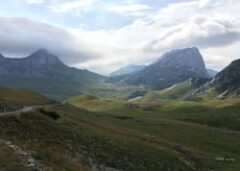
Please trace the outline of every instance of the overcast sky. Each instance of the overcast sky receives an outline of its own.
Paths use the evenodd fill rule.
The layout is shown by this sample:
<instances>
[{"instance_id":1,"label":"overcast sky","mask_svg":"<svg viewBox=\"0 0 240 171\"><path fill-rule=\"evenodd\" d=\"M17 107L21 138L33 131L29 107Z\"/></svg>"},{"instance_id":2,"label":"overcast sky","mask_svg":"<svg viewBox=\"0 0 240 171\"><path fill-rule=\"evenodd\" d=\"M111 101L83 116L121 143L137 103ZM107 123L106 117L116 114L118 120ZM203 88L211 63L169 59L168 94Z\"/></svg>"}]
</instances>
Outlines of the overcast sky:
<instances>
[{"instance_id":1,"label":"overcast sky","mask_svg":"<svg viewBox=\"0 0 240 171\"><path fill-rule=\"evenodd\" d=\"M181 48L195 46L199 48L208 67L219 70L228 65L231 61L240 57L240 0L9 0L1 2L0 11L0 52L6 56L15 57L25 56L40 48L45 48L56 55L67 64L75 67L88 69L103 74L107 74L120 67L130 64L147 64L152 62L159 58L163 52L176 48Z\"/></svg>"}]
</instances>

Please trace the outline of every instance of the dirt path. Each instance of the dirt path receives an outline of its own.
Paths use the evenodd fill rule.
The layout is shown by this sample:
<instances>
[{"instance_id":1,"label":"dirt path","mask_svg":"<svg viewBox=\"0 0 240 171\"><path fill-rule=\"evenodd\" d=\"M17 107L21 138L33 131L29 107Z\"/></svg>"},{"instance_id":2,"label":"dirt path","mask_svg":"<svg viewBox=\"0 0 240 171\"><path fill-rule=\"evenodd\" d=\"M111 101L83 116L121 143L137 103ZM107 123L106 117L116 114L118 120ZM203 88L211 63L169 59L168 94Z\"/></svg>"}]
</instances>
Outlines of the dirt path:
<instances>
[{"instance_id":1,"label":"dirt path","mask_svg":"<svg viewBox=\"0 0 240 171\"><path fill-rule=\"evenodd\" d=\"M0 113L0 117L8 116L12 116L19 115L22 113L30 112L35 110L37 109L50 107L53 105L43 105L39 106L26 106L21 109L14 111L4 112Z\"/></svg>"}]
</instances>

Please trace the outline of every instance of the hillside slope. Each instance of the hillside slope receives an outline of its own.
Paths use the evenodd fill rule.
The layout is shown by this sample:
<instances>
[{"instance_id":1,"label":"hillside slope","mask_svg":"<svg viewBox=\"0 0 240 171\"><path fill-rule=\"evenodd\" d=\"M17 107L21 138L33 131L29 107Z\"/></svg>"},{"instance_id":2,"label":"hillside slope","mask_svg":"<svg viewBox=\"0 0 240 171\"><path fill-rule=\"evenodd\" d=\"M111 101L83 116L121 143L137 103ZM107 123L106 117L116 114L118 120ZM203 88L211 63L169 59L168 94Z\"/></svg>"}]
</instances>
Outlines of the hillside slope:
<instances>
[{"instance_id":1,"label":"hillside slope","mask_svg":"<svg viewBox=\"0 0 240 171\"><path fill-rule=\"evenodd\" d=\"M240 77L240 59L234 61L216 75L213 78L203 85L196 89L194 93L188 98L192 99L196 98L203 99L215 99L234 98L239 97L240 93L240 81L239 83Z\"/></svg>"},{"instance_id":2,"label":"hillside slope","mask_svg":"<svg viewBox=\"0 0 240 171\"><path fill-rule=\"evenodd\" d=\"M54 101L47 98L32 91L24 89L15 89L3 87L0 87L0 112L12 111L23 108L25 106L31 106L44 105L56 103Z\"/></svg>"},{"instance_id":3,"label":"hillside slope","mask_svg":"<svg viewBox=\"0 0 240 171\"><path fill-rule=\"evenodd\" d=\"M96 85L99 81L103 79L104 77L86 70L81 70L74 68L69 67L62 63L56 56L51 54L45 50L43 49L38 51L25 58L17 58L19 59L11 58L6 58L2 56L0 59L0 85L5 86L17 88L25 88L33 90L41 93L51 98L58 100L63 100L68 97L72 95L78 94L88 89L92 85Z\"/></svg>"},{"instance_id":4,"label":"hillside slope","mask_svg":"<svg viewBox=\"0 0 240 171\"><path fill-rule=\"evenodd\" d=\"M234 61L228 66L215 76L213 80L211 81L210 86L215 88L221 93L228 91L234 91L237 93L235 94L240 94L240 59Z\"/></svg>"},{"instance_id":5,"label":"hillside slope","mask_svg":"<svg viewBox=\"0 0 240 171\"><path fill-rule=\"evenodd\" d=\"M98 124L108 126L113 124L117 130L125 129L124 134L127 134L132 131L131 137L139 136L144 139L143 137L148 138L146 143L153 142L158 142L155 147L165 150L178 157L180 161L185 161L193 170L202 171L212 170L221 171L237 171L240 166L238 161L240 158L239 143L238 144L240 126L239 128L239 109L239 99L229 100L218 100L199 102L163 100L144 102L133 102L116 101L112 100L104 104L105 99L98 98L90 96L92 98L80 97L72 99L68 102L78 107L82 107L89 110L94 111L98 113Z\"/></svg>"},{"instance_id":6,"label":"hillside slope","mask_svg":"<svg viewBox=\"0 0 240 171\"><path fill-rule=\"evenodd\" d=\"M155 103L132 103L125 101L116 101L112 99L104 99L91 95L86 95L78 97L74 97L66 104L42 105L42 101L38 102L36 100L34 105L40 105L40 108L33 108L32 110L10 115L0 115L0 169L4 171L48 170L55 171L64 171L68 170L75 171L106 170L112 170L116 171L120 170L133 171L145 170L172 171L224 171L229 170L234 171L238 171L240 166L238 160L240 160L239 141L240 136L239 132L239 100L231 101L210 101L205 103L187 102L180 102L168 101ZM25 98L29 96L27 91L17 90L18 93ZM19 98L21 105L26 106L30 105L27 101L23 101ZM38 95L32 94L30 99L38 99ZM73 107L68 103L73 103L77 106L85 109ZM10 96L4 95L5 99Z\"/></svg>"}]
</instances>

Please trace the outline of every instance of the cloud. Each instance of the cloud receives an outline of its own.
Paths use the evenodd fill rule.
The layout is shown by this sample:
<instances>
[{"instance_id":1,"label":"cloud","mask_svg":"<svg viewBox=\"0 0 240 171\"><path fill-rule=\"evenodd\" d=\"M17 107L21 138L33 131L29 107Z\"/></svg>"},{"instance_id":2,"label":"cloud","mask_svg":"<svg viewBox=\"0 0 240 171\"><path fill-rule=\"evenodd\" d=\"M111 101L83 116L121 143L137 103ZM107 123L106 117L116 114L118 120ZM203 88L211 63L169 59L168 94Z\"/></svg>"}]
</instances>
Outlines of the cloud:
<instances>
[{"instance_id":1,"label":"cloud","mask_svg":"<svg viewBox=\"0 0 240 171\"><path fill-rule=\"evenodd\" d=\"M45 2L45 0L27 0L27 3L30 4L41 4Z\"/></svg>"},{"instance_id":2,"label":"cloud","mask_svg":"<svg viewBox=\"0 0 240 171\"><path fill-rule=\"evenodd\" d=\"M141 4L116 4L118 5L114 4L116 5L112 5L108 7L108 11L116 13L121 15L132 16L142 16L148 12L150 9L151 11L151 7L147 5Z\"/></svg>"},{"instance_id":3,"label":"cloud","mask_svg":"<svg viewBox=\"0 0 240 171\"><path fill-rule=\"evenodd\" d=\"M231 17L227 18L211 17L203 16L199 16L192 19L185 23L182 23L176 26L170 27L171 32L167 31L165 34L161 35L147 46L153 50L161 50L163 45L176 46L176 47L181 46L187 46L196 45L201 48L216 47L223 46L234 43L234 42L239 41L240 37L240 31L239 26L235 24Z\"/></svg>"},{"instance_id":4,"label":"cloud","mask_svg":"<svg viewBox=\"0 0 240 171\"><path fill-rule=\"evenodd\" d=\"M28 55L34 51L42 48L46 48L51 52L57 55L67 64L80 63L90 59L96 55L88 51L79 41L77 42L72 34L66 30L62 28L44 23L36 22L29 20L25 19L7 18L0 18L0 50L3 54L8 55L15 57Z\"/></svg>"},{"instance_id":5,"label":"cloud","mask_svg":"<svg viewBox=\"0 0 240 171\"><path fill-rule=\"evenodd\" d=\"M73 10L77 10L79 12L87 11L90 10L93 5L94 4L98 1L96 0L76 0L72 1L56 1L55 3L51 4L50 9L54 12L59 13L63 13L68 12Z\"/></svg>"},{"instance_id":6,"label":"cloud","mask_svg":"<svg viewBox=\"0 0 240 171\"><path fill-rule=\"evenodd\" d=\"M204 57L207 62L207 65L220 69L227 65L228 59L234 59L228 56L224 57L227 59L221 61L211 60L215 58L210 51L216 50L216 58L223 55L217 52L219 48L227 51L223 54L228 54L234 55L235 58L240 57L240 52L236 51L232 54L230 46L237 44L239 45L240 39L240 17L238 14L238 7L240 6L240 2L232 0L197 0L193 1L171 4L146 17L137 18L133 23L122 28L108 31L104 30L100 30L96 32L87 31L87 30L75 31L75 35L81 35L79 39L86 40L95 47L95 50L104 58L98 61L94 60L90 60L80 64L82 66L96 70L97 66L100 68L106 68L105 73L114 68L118 68L120 64L125 65L135 63L149 63L160 57L163 52L176 48L182 48L190 46L198 46L204 53ZM214 62L218 62L217 66Z\"/></svg>"}]
</instances>

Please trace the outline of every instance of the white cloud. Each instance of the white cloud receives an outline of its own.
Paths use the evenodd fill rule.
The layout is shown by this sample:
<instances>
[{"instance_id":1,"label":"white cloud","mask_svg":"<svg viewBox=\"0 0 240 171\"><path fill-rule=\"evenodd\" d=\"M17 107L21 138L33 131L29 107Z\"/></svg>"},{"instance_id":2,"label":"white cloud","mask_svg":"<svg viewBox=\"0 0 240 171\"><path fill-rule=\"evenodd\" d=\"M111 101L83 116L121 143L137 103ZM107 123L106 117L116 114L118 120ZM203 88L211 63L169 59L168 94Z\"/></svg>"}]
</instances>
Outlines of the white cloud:
<instances>
[{"instance_id":1,"label":"white cloud","mask_svg":"<svg viewBox=\"0 0 240 171\"><path fill-rule=\"evenodd\" d=\"M84 11L88 11L93 5L94 4L98 1L96 0L75 0L71 1L57 1L50 6L50 9L54 12L58 13L62 13L74 10L78 10L78 12Z\"/></svg>"},{"instance_id":2,"label":"white cloud","mask_svg":"<svg viewBox=\"0 0 240 171\"><path fill-rule=\"evenodd\" d=\"M108 11L117 13L121 15L134 16L142 16L148 12L150 9L151 11L151 7L143 4L114 4L116 5L112 5L108 7Z\"/></svg>"},{"instance_id":3,"label":"white cloud","mask_svg":"<svg viewBox=\"0 0 240 171\"><path fill-rule=\"evenodd\" d=\"M39 50L37 49L43 48L47 49L51 52L59 56L61 60L68 64L79 63L83 62L92 58L96 57L96 55L90 52L87 47L79 41L76 41L74 35L68 31L62 28L55 26L43 23L31 21L26 19L6 18L0 18L0 52L7 56L9 55L14 57L28 55L34 51Z\"/></svg>"},{"instance_id":4,"label":"white cloud","mask_svg":"<svg viewBox=\"0 0 240 171\"><path fill-rule=\"evenodd\" d=\"M87 43L93 47L96 52L102 56L102 60L90 60L80 64L80 65L97 71L105 69L105 73L114 68L119 68L119 65L125 65L133 63L148 63L157 59L164 52L176 48L181 48L189 46L198 46L202 52L203 51L205 60L208 66L212 66L219 69L227 65L229 61L240 56L240 51L233 51L236 53L231 53L232 49L229 47L234 45L235 48L239 49L240 35L240 17L238 14L238 8L240 5L240 1L232 0L197 0L195 1L172 4L162 9L159 9L156 13L149 16L136 19L134 23L119 29L107 31L103 30L95 31L95 32L84 30L74 30L74 34L79 35L79 40L86 40ZM225 49L225 54L218 50L218 49ZM225 57L225 60L217 60L223 58L223 53ZM215 48L215 53L210 53L214 50ZM231 54L231 59L230 56L226 54Z\"/></svg>"},{"instance_id":5,"label":"white cloud","mask_svg":"<svg viewBox=\"0 0 240 171\"><path fill-rule=\"evenodd\" d=\"M45 0L27 0L27 3L30 4L41 4L45 2Z\"/></svg>"}]
</instances>

